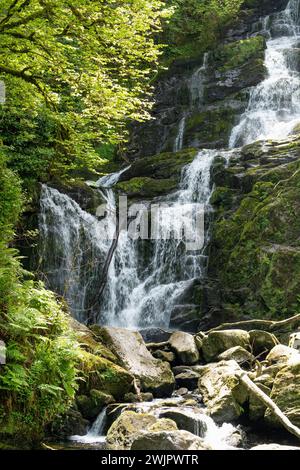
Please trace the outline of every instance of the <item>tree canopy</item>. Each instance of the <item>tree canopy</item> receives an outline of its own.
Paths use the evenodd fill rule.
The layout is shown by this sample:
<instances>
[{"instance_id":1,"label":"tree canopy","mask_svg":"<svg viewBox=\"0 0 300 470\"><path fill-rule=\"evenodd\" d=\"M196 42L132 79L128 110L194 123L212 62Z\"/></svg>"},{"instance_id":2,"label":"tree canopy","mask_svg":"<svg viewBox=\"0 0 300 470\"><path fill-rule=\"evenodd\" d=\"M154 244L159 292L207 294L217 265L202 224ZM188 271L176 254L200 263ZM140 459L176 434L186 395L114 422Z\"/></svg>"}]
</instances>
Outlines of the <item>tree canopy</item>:
<instances>
[{"instance_id":1,"label":"tree canopy","mask_svg":"<svg viewBox=\"0 0 300 470\"><path fill-rule=\"evenodd\" d=\"M15 153L19 144L43 140L44 153L39 155L39 159L53 160L55 154L55 166L69 164L73 160L92 165L101 155L101 145L115 145L124 140L128 119L145 120L151 104L149 78L157 68L161 47L155 43L154 37L161 28L162 19L168 16L169 12L160 0L79 0L75 2L67 0L2 0L0 8L0 78L5 80L7 91L7 104L2 110L3 140ZM19 119L23 119L22 132Z\"/></svg>"}]
</instances>

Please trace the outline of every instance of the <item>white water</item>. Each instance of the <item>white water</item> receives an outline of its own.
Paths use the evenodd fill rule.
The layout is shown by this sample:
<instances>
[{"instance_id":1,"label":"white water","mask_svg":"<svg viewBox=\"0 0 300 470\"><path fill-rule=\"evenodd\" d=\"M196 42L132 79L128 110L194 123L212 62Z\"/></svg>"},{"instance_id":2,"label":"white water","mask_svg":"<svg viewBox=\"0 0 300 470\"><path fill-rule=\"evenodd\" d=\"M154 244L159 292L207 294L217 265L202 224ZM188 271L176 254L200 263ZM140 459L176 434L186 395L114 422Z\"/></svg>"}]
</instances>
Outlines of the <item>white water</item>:
<instances>
[{"instance_id":1,"label":"white water","mask_svg":"<svg viewBox=\"0 0 300 470\"><path fill-rule=\"evenodd\" d=\"M229 144L231 148L248 144L258 140L273 139L284 139L300 121L300 74L297 68L297 50L293 56L293 50L299 45L300 35L299 21L300 17L300 0L291 0L288 4L286 10L266 19L263 28L269 35L265 59L265 63L268 73L267 78L252 90L248 106L239 123L232 131Z\"/></svg>"},{"instance_id":2,"label":"white water","mask_svg":"<svg viewBox=\"0 0 300 470\"><path fill-rule=\"evenodd\" d=\"M184 133L185 131L186 116L183 116L183 117L180 121L178 129L178 133L175 140L173 150L175 152L182 150L183 146Z\"/></svg>"},{"instance_id":3,"label":"white water","mask_svg":"<svg viewBox=\"0 0 300 470\"><path fill-rule=\"evenodd\" d=\"M40 267L45 278L46 285L61 295L67 300L75 318L83 322L86 322L86 314L91 298L96 287L95 283L99 279L104 258L110 246L114 231L111 221L112 217L110 211L104 220L100 221L85 211L71 198L55 189L42 184L40 203L39 227L41 244L40 249ZM106 238L102 237L105 232Z\"/></svg>"},{"instance_id":4,"label":"white water","mask_svg":"<svg viewBox=\"0 0 300 470\"><path fill-rule=\"evenodd\" d=\"M78 435L74 435L69 438L69 440L77 442L86 444L90 444L105 443L106 437L104 433L105 429L106 421L106 408L104 408L95 421L90 429L86 435L82 436Z\"/></svg>"},{"instance_id":5,"label":"white water","mask_svg":"<svg viewBox=\"0 0 300 470\"><path fill-rule=\"evenodd\" d=\"M210 168L217 152L209 150L200 151L192 164L183 169L179 191L163 200L168 206L156 215L160 219L157 225L157 239L151 241L153 253L148 266L141 273L141 260L138 245L139 241L133 240L126 231L121 231L117 248L109 270L109 280L105 293L102 318L106 324L131 328L138 328L152 326L168 327L172 309L193 279L202 277L206 270L207 258L204 252L208 241L208 234L194 232L195 242L200 248L195 251L187 251L182 236L177 239L163 239L171 225L176 234L180 234L190 219L191 213L198 208L197 203L202 203L208 216L210 208L209 201L211 192Z\"/></svg>"},{"instance_id":6,"label":"white water","mask_svg":"<svg viewBox=\"0 0 300 470\"><path fill-rule=\"evenodd\" d=\"M201 150L192 164L183 169L179 190L161 200L170 206L157 215L160 219L156 240L143 242L131 238L125 230L121 231L115 253L109 268L107 285L100 303L94 306L100 313L100 323L131 328L142 328L150 326L168 327L173 306L180 305L182 296L193 280L205 277L207 262L205 250L209 240L209 229L204 233L196 232L199 239L203 239L203 247L195 251L187 251L184 236L167 240L162 237L168 230L168 222L173 221L173 231L181 233L188 216L196 203L202 203L206 209L207 219L211 209L209 203L212 187L210 177L210 169L216 153L221 154L228 160L230 151ZM83 321L91 292L97 292L97 283L101 277L101 264L96 260L105 258L111 244L110 240L115 234L115 215L117 207L112 187L126 169L100 179L97 184L107 202L107 216L100 222L85 212L67 196L44 186L42 190L40 226L45 255L48 259L48 268L44 270L50 281L50 286L66 297L75 316ZM261 139L286 137L300 120L300 80L293 52L300 39L298 22L300 0L291 0L286 10L262 21L263 32L268 35L265 64L268 70L268 78L252 89L248 107L237 126L233 129L229 143L231 148ZM196 102L201 100L203 72L207 66L207 55L202 66L191 79L191 95ZM185 118L180 123L176 148L180 148L183 142Z\"/></svg>"}]
</instances>

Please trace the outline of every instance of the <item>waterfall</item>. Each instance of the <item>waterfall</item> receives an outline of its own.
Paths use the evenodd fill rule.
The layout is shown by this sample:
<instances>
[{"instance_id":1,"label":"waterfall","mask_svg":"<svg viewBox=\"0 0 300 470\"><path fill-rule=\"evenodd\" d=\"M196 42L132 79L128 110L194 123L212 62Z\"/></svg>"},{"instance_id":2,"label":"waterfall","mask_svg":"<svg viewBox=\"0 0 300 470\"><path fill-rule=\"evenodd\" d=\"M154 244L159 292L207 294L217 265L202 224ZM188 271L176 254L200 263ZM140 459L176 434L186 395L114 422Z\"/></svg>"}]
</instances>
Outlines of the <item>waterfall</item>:
<instances>
[{"instance_id":1,"label":"waterfall","mask_svg":"<svg viewBox=\"0 0 300 470\"><path fill-rule=\"evenodd\" d=\"M104 408L95 420L87 434L83 436L76 435L70 436L69 440L86 444L104 443L106 439L105 435L106 417L106 408Z\"/></svg>"},{"instance_id":2,"label":"waterfall","mask_svg":"<svg viewBox=\"0 0 300 470\"><path fill-rule=\"evenodd\" d=\"M93 216L84 211L73 199L55 189L42 184L40 200L39 228L40 236L40 264L39 268L42 272L46 285L66 299L75 318L82 322L86 322L87 311L94 306L94 293L101 278L103 264L114 233L109 214L103 221L99 221Z\"/></svg>"},{"instance_id":3,"label":"waterfall","mask_svg":"<svg viewBox=\"0 0 300 470\"><path fill-rule=\"evenodd\" d=\"M176 137L173 149L174 152L176 152L180 151L183 147L183 141L185 129L186 116L183 116L183 117L180 121L178 129L178 133Z\"/></svg>"},{"instance_id":4,"label":"waterfall","mask_svg":"<svg viewBox=\"0 0 300 470\"><path fill-rule=\"evenodd\" d=\"M106 216L100 219L84 212L74 200L56 190L43 185L41 195L41 210L39 223L41 236L41 270L45 274L47 285L66 298L75 317L81 321L86 321L87 312L96 314L101 324L135 328L143 328L151 326L168 327L174 306L179 305L183 295L195 279L202 279L206 274L209 237L210 199L212 188L210 175L211 167L216 155L222 155L228 161L232 151L200 150L193 162L182 170L180 183L177 191L159 200L164 206L153 215L151 208L146 207L143 214L139 214L140 220L151 215L156 227L156 237L143 241L130 236L127 230L121 229L107 274L108 280L100 300L97 296L104 264L116 231L115 215L118 207L113 188L126 168L117 173L101 178L96 185L107 205ZM267 78L251 90L248 107L231 133L229 147L234 148L260 139L285 138L300 121L300 81L295 54L295 48L300 40L299 18L300 0L290 0L286 9L261 21L262 32L268 37L265 62L268 73ZM196 70L190 80L191 101L197 106L201 103L203 83L208 60L206 55L202 66ZM205 218L202 230L195 229L189 217L199 209L199 204L203 205ZM187 114L180 121L174 151L182 148ZM187 224L196 235L196 248L189 249L183 232ZM172 221L172 234L177 236L164 237L169 230Z\"/></svg>"},{"instance_id":5,"label":"waterfall","mask_svg":"<svg viewBox=\"0 0 300 470\"><path fill-rule=\"evenodd\" d=\"M210 168L217 151L207 150L199 152L193 163L183 169L179 189L176 193L165 198L161 202L165 203L161 211L156 214L160 222L156 224L158 231L156 239L150 241L153 253L148 267L141 273L141 260L139 254L139 241L132 239L126 231L120 233L119 241L109 272L109 277L103 303L102 322L112 325L134 328L142 328L150 326L157 326L168 327L172 310L176 302L195 278L203 277L206 271L207 259L205 251L208 241L208 232L195 234L200 238L194 242L200 249L188 251L182 238L174 239L165 239L163 235L169 231L171 221L174 232L180 235L193 211L199 209L198 204L203 204L207 216L209 216L209 202L211 190Z\"/></svg>"},{"instance_id":6,"label":"waterfall","mask_svg":"<svg viewBox=\"0 0 300 470\"><path fill-rule=\"evenodd\" d=\"M290 0L285 10L268 18L263 26L263 30L268 32L268 38L265 60L268 76L264 81L252 89L248 106L239 123L232 131L229 144L231 148L248 144L258 140L273 139L284 139L300 121L300 72L297 62L297 52L295 48L299 45L300 35L300 28L299 24L300 16L300 0Z\"/></svg>"}]
</instances>

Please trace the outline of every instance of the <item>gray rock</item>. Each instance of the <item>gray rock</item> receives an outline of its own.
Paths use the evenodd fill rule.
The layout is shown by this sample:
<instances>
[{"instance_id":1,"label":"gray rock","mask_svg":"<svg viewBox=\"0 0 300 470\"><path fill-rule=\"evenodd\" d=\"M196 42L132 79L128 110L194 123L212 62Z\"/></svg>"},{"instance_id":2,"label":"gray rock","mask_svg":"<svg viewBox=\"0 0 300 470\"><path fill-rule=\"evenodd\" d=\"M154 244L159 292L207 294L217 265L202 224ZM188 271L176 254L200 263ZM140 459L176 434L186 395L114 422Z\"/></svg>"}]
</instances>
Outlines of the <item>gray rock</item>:
<instances>
[{"instance_id":1,"label":"gray rock","mask_svg":"<svg viewBox=\"0 0 300 470\"><path fill-rule=\"evenodd\" d=\"M204 358L207 362L211 362L211 361L216 359L219 355L227 350L237 346L239 346L247 350L251 349L250 348L250 337L248 332L241 330L235 329L237 330L227 330L213 331L203 338L202 343L202 350Z\"/></svg>"},{"instance_id":2,"label":"gray rock","mask_svg":"<svg viewBox=\"0 0 300 470\"><path fill-rule=\"evenodd\" d=\"M155 397L163 397L171 395L174 389L175 380L169 364L165 362L155 359L148 350L140 333L120 328L106 327L102 327L100 333L104 344L111 349L114 354L118 357L120 364L137 378L140 383L142 391L152 392Z\"/></svg>"},{"instance_id":3,"label":"gray rock","mask_svg":"<svg viewBox=\"0 0 300 470\"><path fill-rule=\"evenodd\" d=\"M173 431L165 432L167 431L157 432L146 432L142 433L135 438L131 446L131 450L158 450L169 451L176 450L210 450L211 448L200 438L189 432L180 430L182 431Z\"/></svg>"},{"instance_id":4,"label":"gray rock","mask_svg":"<svg viewBox=\"0 0 300 470\"><path fill-rule=\"evenodd\" d=\"M69 410L66 414L62 416L58 416L52 424L51 423L50 430L51 436L55 436L61 438L67 438L73 435L78 435L82 436L86 434L89 425L89 421L83 418L80 412L75 410Z\"/></svg>"},{"instance_id":5,"label":"gray rock","mask_svg":"<svg viewBox=\"0 0 300 470\"><path fill-rule=\"evenodd\" d=\"M179 362L182 364L190 365L195 364L199 361L200 357L198 349L193 335L183 332L177 331L170 336L169 342L171 349L174 351Z\"/></svg>"},{"instance_id":6,"label":"gray rock","mask_svg":"<svg viewBox=\"0 0 300 470\"><path fill-rule=\"evenodd\" d=\"M280 344L278 345L277 345L271 350L266 359L267 361L270 365L275 364L283 364L287 363L289 359L294 358L300 358L300 355L297 350L281 344Z\"/></svg>"},{"instance_id":7,"label":"gray rock","mask_svg":"<svg viewBox=\"0 0 300 470\"><path fill-rule=\"evenodd\" d=\"M157 359L171 363L173 363L175 360L175 355L173 352L160 350L157 350L153 352L153 357L155 357Z\"/></svg>"},{"instance_id":8,"label":"gray rock","mask_svg":"<svg viewBox=\"0 0 300 470\"><path fill-rule=\"evenodd\" d=\"M210 415L217 422L228 422L236 420L242 415L243 411L242 405L248 400L248 392L235 375L240 369L237 363L232 361L222 361L218 363L212 363L202 368L198 384L199 390L203 397L203 401L207 408Z\"/></svg>"},{"instance_id":9,"label":"gray rock","mask_svg":"<svg viewBox=\"0 0 300 470\"><path fill-rule=\"evenodd\" d=\"M182 372L175 376L176 385L181 388L186 388L189 390L193 390L197 388L198 381L199 377L199 373L190 369L184 372Z\"/></svg>"},{"instance_id":10,"label":"gray rock","mask_svg":"<svg viewBox=\"0 0 300 470\"><path fill-rule=\"evenodd\" d=\"M166 418L170 419L176 423L179 430L183 430L188 431L203 438L204 438L207 431L207 425L204 419L202 421L199 413L194 413L192 407L190 412L181 409L167 410L159 414L160 418Z\"/></svg>"},{"instance_id":11,"label":"gray rock","mask_svg":"<svg viewBox=\"0 0 300 470\"><path fill-rule=\"evenodd\" d=\"M248 351L242 347L240 346L236 346L227 350L219 355L217 359L218 361L227 360L235 360L239 365L244 366L248 366L255 362L255 357Z\"/></svg>"},{"instance_id":12,"label":"gray rock","mask_svg":"<svg viewBox=\"0 0 300 470\"><path fill-rule=\"evenodd\" d=\"M153 394L148 392L149 393L140 393L139 395L132 392L125 394L124 399L125 402L133 403L140 402L148 402L153 401Z\"/></svg>"},{"instance_id":13,"label":"gray rock","mask_svg":"<svg viewBox=\"0 0 300 470\"><path fill-rule=\"evenodd\" d=\"M133 411L123 411L120 416L116 419L108 430L106 442L109 449L120 450L125 450L129 449L136 436L141 432L149 430L151 433L154 428L155 432L164 430L167 431L177 429L176 423L175 423L168 419L160 420L153 415L146 413L137 413Z\"/></svg>"}]
</instances>

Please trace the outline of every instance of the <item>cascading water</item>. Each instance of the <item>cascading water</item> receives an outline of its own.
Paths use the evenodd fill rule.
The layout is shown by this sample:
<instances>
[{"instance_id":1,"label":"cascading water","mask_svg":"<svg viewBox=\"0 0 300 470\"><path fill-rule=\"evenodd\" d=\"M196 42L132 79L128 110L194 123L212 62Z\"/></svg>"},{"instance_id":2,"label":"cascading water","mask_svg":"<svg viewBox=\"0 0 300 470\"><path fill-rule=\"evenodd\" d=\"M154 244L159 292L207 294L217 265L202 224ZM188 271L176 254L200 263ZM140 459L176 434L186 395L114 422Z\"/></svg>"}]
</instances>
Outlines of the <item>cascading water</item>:
<instances>
[{"instance_id":1,"label":"cascading water","mask_svg":"<svg viewBox=\"0 0 300 470\"><path fill-rule=\"evenodd\" d=\"M103 304L102 322L112 325L134 328L141 328L151 326L159 326L168 327L171 311L176 301L185 290L192 280L203 276L205 272L207 259L204 253L208 240L206 235L201 243L202 232L198 234L199 240L193 240L198 249L187 252L182 238L176 239L164 239L171 225L176 234L180 234L186 225L191 221L186 219L191 216L194 210L199 208L197 204L203 204L208 215L209 202L211 191L210 168L216 152L207 150L200 152L191 165L185 168L182 173L180 188L177 192L161 201L168 205L157 214L160 220L157 224L158 231L156 239L151 241L153 248L153 253L148 267L140 274L139 242L132 239L126 231L120 233L118 244L109 272L109 276Z\"/></svg>"},{"instance_id":2,"label":"cascading water","mask_svg":"<svg viewBox=\"0 0 300 470\"><path fill-rule=\"evenodd\" d=\"M179 190L160 201L168 205L160 219L157 237L147 242L146 259L143 251L146 243L131 237L126 230L121 230L107 274L108 280L101 299L97 299L97 287L101 280L101 270L116 230L114 217L117 205L112 187L118 180L122 171L99 180L98 186L108 205L107 215L103 220L99 220L83 211L71 198L43 185L41 200L40 228L47 265L42 269L49 280L48 285L66 297L75 316L83 322L86 318L86 311L99 312L100 323L133 328L141 328L151 326L168 327L172 310L193 280L205 276L207 260L205 251L209 238L209 230L204 232L202 249L187 251L184 237L165 239L162 233L168 230L167 223L172 219L174 232L181 233L187 217L182 208L188 211L197 203L205 206L207 219L210 211L209 203L211 191L210 167L216 155L222 154L227 160L231 155L230 151L201 150L192 164L183 169ZM251 91L248 107L233 130L228 147L232 148L261 139L286 137L300 120L300 79L294 52L300 40L299 18L300 0L291 0L285 10L262 21L262 32L268 37L265 63L268 71L268 77ZM201 101L199 87L203 88L203 72L207 65L207 55L203 65L192 77L190 91L195 103ZM185 119L181 121L176 148L182 147Z\"/></svg>"},{"instance_id":3,"label":"cascading water","mask_svg":"<svg viewBox=\"0 0 300 470\"><path fill-rule=\"evenodd\" d=\"M290 0L285 10L266 19L263 26L263 32L268 35L265 63L268 73L267 78L252 90L248 106L239 123L232 131L229 144L231 148L248 144L257 140L270 139L281 139L286 137L300 121L300 78L296 47L298 47L300 39L300 4L299 0Z\"/></svg>"}]
</instances>

